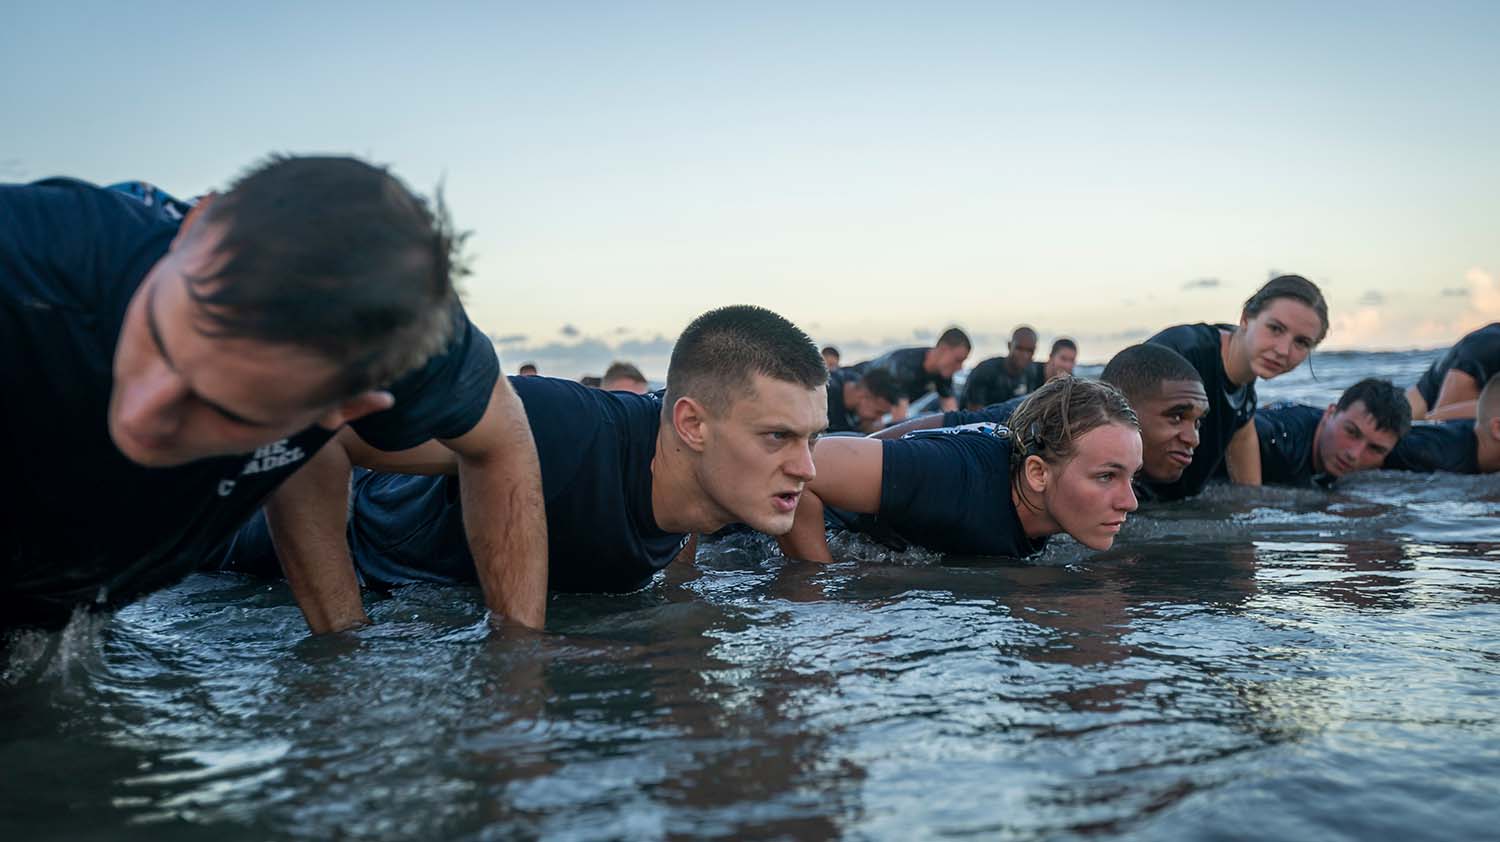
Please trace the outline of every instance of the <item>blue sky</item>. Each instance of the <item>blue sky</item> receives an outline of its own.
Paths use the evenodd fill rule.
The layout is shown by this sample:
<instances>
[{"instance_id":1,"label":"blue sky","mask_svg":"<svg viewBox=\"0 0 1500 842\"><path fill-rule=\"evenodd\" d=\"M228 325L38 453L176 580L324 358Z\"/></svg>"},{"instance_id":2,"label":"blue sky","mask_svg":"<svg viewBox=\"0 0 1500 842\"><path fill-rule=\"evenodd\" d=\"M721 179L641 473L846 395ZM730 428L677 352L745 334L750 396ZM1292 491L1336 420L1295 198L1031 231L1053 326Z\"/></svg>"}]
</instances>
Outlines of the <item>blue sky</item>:
<instances>
[{"instance_id":1,"label":"blue sky","mask_svg":"<svg viewBox=\"0 0 1500 842\"><path fill-rule=\"evenodd\" d=\"M474 319L498 338L508 368L528 356L569 377L628 355L659 377L670 338L704 308L743 301L770 306L855 356L889 343L917 343L955 322L975 334L980 355L997 352L1015 323L1076 336L1091 361L1170 323L1234 319L1240 302L1274 271L1303 273L1323 286L1334 312L1330 347L1432 347L1500 315L1500 108L1500 3L1140 4L490 4L258 4L219 9L178 4L9 4L0 34L0 112L9 116L0 152L0 178L19 180L64 173L103 182L139 177L184 195L217 188L267 151L349 152L389 164L420 191L444 180L457 223L474 231L468 301Z\"/></svg>"}]
</instances>

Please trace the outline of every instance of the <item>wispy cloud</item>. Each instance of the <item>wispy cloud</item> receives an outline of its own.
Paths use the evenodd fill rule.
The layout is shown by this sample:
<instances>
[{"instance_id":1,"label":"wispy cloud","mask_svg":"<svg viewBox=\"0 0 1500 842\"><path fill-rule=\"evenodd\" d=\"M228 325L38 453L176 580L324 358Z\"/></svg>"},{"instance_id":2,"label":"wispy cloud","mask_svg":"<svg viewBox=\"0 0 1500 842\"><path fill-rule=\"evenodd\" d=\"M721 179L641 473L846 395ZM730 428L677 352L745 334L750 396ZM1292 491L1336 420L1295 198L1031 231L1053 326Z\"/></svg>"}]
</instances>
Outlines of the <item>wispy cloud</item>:
<instances>
[{"instance_id":1,"label":"wispy cloud","mask_svg":"<svg viewBox=\"0 0 1500 842\"><path fill-rule=\"evenodd\" d=\"M1380 292L1376 290L1370 290L1365 293L1359 301L1359 306L1374 307L1379 307L1385 303L1385 296Z\"/></svg>"},{"instance_id":2,"label":"wispy cloud","mask_svg":"<svg viewBox=\"0 0 1500 842\"><path fill-rule=\"evenodd\" d=\"M569 337L576 337L580 335L580 330L575 326L571 324L564 324L559 331L562 335Z\"/></svg>"},{"instance_id":3,"label":"wispy cloud","mask_svg":"<svg viewBox=\"0 0 1500 842\"><path fill-rule=\"evenodd\" d=\"M526 342L528 336L524 334L507 334L503 335L491 335L492 341L498 345L509 345Z\"/></svg>"},{"instance_id":4,"label":"wispy cloud","mask_svg":"<svg viewBox=\"0 0 1500 842\"><path fill-rule=\"evenodd\" d=\"M1214 289L1220 287L1222 282L1217 278L1201 278L1189 281L1183 284L1182 289L1187 290Z\"/></svg>"},{"instance_id":5,"label":"wispy cloud","mask_svg":"<svg viewBox=\"0 0 1500 842\"><path fill-rule=\"evenodd\" d=\"M1469 292L1466 288L1458 287L1443 288L1440 292L1440 297L1467 297Z\"/></svg>"}]
</instances>

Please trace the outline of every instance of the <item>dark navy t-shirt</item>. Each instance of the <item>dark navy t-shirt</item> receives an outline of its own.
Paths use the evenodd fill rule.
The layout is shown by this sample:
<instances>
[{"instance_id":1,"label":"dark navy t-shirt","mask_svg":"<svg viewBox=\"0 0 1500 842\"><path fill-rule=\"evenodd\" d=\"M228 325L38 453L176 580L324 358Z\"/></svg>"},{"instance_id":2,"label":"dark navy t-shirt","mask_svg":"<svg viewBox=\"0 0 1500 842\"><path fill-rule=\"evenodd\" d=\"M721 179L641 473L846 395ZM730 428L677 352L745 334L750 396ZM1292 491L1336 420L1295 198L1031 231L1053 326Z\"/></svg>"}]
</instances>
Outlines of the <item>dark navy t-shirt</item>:
<instances>
[{"instance_id":1,"label":"dark navy t-shirt","mask_svg":"<svg viewBox=\"0 0 1500 842\"><path fill-rule=\"evenodd\" d=\"M850 408L844 404L844 384L859 382L862 374L859 370L845 367L831 371L827 387L828 419L829 425L826 432L861 432L859 419Z\"/></svg>"},{"instance_id":2,"label":"dark navy t-shirt","mask_svg":"<svg viewBox=\"0 0 1500 842\"><path fill-rule=\"evenodd\" d=\"M1222 362L1220 339L1221 331L1232 331L1234 326L1201 324L1172 326L1147 341L1175 350L1190 362L1201 376L1210 407L1199 428L1200 441L1191 463L1176 482L1151 484L1157 500L1176 500L1198 494L1223 463L1229 444L1235 433L1252 420L1255 414L1257 398L1253 381L1236 387L1229 381Z\"/></svg>"},{"instance_id":3,"label":"dark navy t-shirt","mask_svg":"<svg viewBox=\"0 0 1500 842\"><path fill-rule=\"evenodd\" d=\"M7 473L0 502L0 626L61 623L75 605L117 605L173 582L202 563L261 503L264 498L334 434L316 426L248 453L202 460L179 467L149 469L131 463L115 447L106 429L114 352L129 300L177 232L181 217L169 207L72 180L57 179L30 185L0 185L0 393L7 397L0 424ZM453 437L468 431L482 415L499 372L493 345L455 310L460 326L446 351L392 387L396 406L354 425L375 446L401 448L433 436Z\"/></svg>"},{"instance_id":4,"label":"dark navy t-shirt","mask_svg":"<svg viewBox=\"0 0 1500 842\"><path fill-rule=\"evenodd\" d=\"M1478 445L1473 420L1459 419L1439 422L1414 422L1408 434L1402 437L1385 460L1384 467L1388 469L1421 472L1433 472L1442 471L1467 474L1479 474Z\"/></svg>"},{"instance_id":5,"label":"dark navy t-shirt","mask_svg":"<svg viewBox=\"0 0 1500 842\"><path fill-rule=\"evenodd\" d=\"M1008 424L1017 407L1028 397L1023 395L997 403L990 404L978 410L968 410L962 409L943 413L942 427L953 427L978 423L988 423L1000 425Z\"/></svg>"},{"instance_id":6,"label":"dark navy t-shirt","mask_svg":"<svg viewBox=\"0 0 1500 842\"><path fill-rule=\"evenodd\" d=\"M908 401L913 401L932 391L943 397L951 397L953 393L951 378L944 378L923 368L927 352L932 348L922 347L895 349L876 359L859 364L857 368L862 372L874 367L888 370L896 381L897 385Z\"/></svg>"},{"instance_id":7,"label":"dark navy t-shirt","mask_svg":"<svg viewBox=\"0 0 1500 842\"><path fill-rule=\"evenodd\" d=\"M945 553L1023 558L1041 551L1047 540L1027 538L1011 497L1010 466L1011 436L1003 426L920 431L899 439L882 441L883 467L880 509L875 522L880 528L892 530L908 542Z\"/></svg>"},{"instance_id":8,"label":"dark navy t-shirt","mask_svg":"<svg viewBox=\"0 0 1500 842\"><path fill-rule=\"evenodd\" d=\"M1455 369L1470 375L1476 380L1477 387L1482 389L1491 377L1500 372L1500 321L1475 330L1465 336L1439 359L1431 365L1418 381L1416 387L1430 408L1434 406L1440 394L1441 386L1449 371Z\"/></svg>"},{"instance_id":9,"label":"dark navy t-shirt","mask_svg":"<svg viewBox=\"0 0 1500 842\"><path fill-rule=\"evenodd\" d=\"M960 403L963 407L988 405L1002 402L1018 396L1024 396L1042 385L1041 368L1030 364L1018 374L1012 375L1007 368L1008 357L1002 356L984 360L973 369L968 376Z\"/></svg>"},{"instance_id":10,"label":"dark navy t-shirt","mask_svg":"<svg viewBox=\"0 0 1500 842\"><path fill-rule=\"evenodd\" d=\"M1284 402L1258 409L1254 418L1259 441L1262 481L1266 484L1297 486L1330 486L1334 480L1332 476L1317 472L1314 465L1313 444L1317 429L1325 410L1310 406Z\"/></svg>"},{"instance_id":11,"label":"dark navy t-shirt","mask_svg":"<svg viewBox=\"0 0 1500 842\"><path fill-rule=\"evenodd\" d=\"M548 529L549 590L556 592L626 592L639 589L679 554L690 536L658 528L651 504L652 471L662 405L659 396L597 390L554 377L510 377L510 381L523 402L539 455ZM458 477L415 476L361 471L354 481L348 536L358 572L367 586L388 587L414 583L476 583L477 573L464 530ZM274 575L280 571L260 518L245 527L223 563L223 569Z\"/></svg>"}]
</instances>

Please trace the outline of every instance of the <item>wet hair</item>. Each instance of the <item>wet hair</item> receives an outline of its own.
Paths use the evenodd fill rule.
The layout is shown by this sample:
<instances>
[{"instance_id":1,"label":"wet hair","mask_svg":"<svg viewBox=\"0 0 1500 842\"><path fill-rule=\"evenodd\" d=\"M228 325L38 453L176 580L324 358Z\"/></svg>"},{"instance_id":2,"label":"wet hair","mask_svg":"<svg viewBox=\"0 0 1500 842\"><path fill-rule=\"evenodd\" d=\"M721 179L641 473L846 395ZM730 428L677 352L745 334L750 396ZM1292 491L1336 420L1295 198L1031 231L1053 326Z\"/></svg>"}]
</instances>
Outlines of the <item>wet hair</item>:
<instances>
[{"instance_id":1,"label":"wet hair","mask_svg":"<svg viewBox=\"0 0 1500 842\"><path fill-rule=\"evenodd\" d=\"M1092 430L1110 423L1117 423L1139 430L1139 420L1124 395L1109 383L1079 379L1070 375L1058 375L1029 395L1017 406L1008 423L1013 439L1010 459L1012 487L1027 506L1037 509L1022 489L1023 468L1027 458L1034 455L1055 466L1063 466L1076 455L1078 440Z\"/></svg>"},{"instance_id":2,"label":"wet hair","mask_svg":"<svg viewBox=\"0 0 1500 842\"><path fill-rule=\"evenodd\" d=\"M1294 275L1282 275L1269 281L1245 302L1242 312L1246 318L1253 318L1261 312L1273 301L1280 298L1289 298L1300 302L1313 309L1320 319L1321 329L1315 344L1320 342L1325 338L1329 328L1329 320L1327 304L1319 288L1313 283L1302 276Z\"/></svg>"},{"instance_id":3,"label":"wet hair","mask_svg":"<svg viewBox=\"0 0 1500 842\"><path fill-rule=\"evenodd\" d=\"M752 305L733 305L712 310L696 318L682 333L672 351L667 376L665 411L669 411L679 398L691 396L704 405L711 414L722 415L735 400L750 391L753 377L757 374L813 389L827 384L829 372L815 344L799 327L772 311Z\"/></svg>"},{"instance_id":4,"label":"wet hair","mask_svg":"<svg viewBox=\"0 0 1500 842\"><path fill-rule=\"evenodd\" d=\"M969 337L964 331L957 327L950 327L943 332L938 339L937 346L960 347L972 350L972 344Z\"/></svg>"},{"instance_id":5,"label":"wet hair","mask_svg":"<svg viewBox=\"0 0 1500 842\"><path fill-rule=\"evenodd\" d=\"M1202 382L1202 377L1195 367L1178 352L1168 347L1149 343L1129 346L1116 354L1105 367L1100 378L1118 389L1129 401L1136 402L1158 395L1163 382L1174 381Z\"/></svg>"},{"instance_id":6,"label":"wet hair","mask_svg":"<svg viewBox=\"0 0 1500 842\"><path fill-rule=\"evenodd\" d=\"M1500 372L1495 375L1491 376L1480 392L1476 406L1476 423L1486 426L1490 420L1500 416Z\"/></svg>"},{"instance_id":7,"label":"wet hair","mask_svg":"<svg viewBox=\"0 0 1500 842\"><path fill-rule=\"evenodd\" d=\"M863 373L858 382L874 396L893 404L898 403L904 396L900 387L894 376L886 369L872 367Z\"/></svg>"},{"instance_id":8,"label":"wet hair","mask_svg":"<svg viewBox=\"0 0 1500 842\"><path fill-rule=\"evenodd\" d=\"M1072 340L1068 338L1057 338L1054 342L1049 353L1049 357L1054 356L1062 349L1070 349L1076 354L1078 349L1077 344Z\"/></svg>"},{"instance_id":9,"label":"wet hair","mask_svg":"<svg viewBox=\"0 0 1500 842\"><path fill-rule=\"evenodd\" d=\"M1375 378L1366 378L1354 384L1344 391L1336 405L1336 411L1345 411L1356 402L1362 403L1366 411L1372 416L1377 429L1395 433L1398 438L1405 436L1411 429L1411 408L1403 392L1388 381Z\"/></svg>"},{"instance_id":10,"label":"wet hair","mask_svg":"<svg viewBox=\"0 0 1500 842\"><path fill-rule=\"evenodd\" d=\"M453 277L464 273L455 256L464 236L453 233L439 195L436 212L386 170L350 157L274 157L248 171L225 193L204 207L202 225L221 235L214 251L224 259L213 275L187 277L189 294L201 308L199 316L205 334L307 348L337 364L341 373L324 398L341 399L390 382L425 362L448 342L462 316Z\"/></svg>"},{"instance_id":11,"label":"wet hair","mask_svg":"<svg viewBox=\"0 0 1500 842\"><path fill-rule=\"evenodd\" d=\"M639 383L648 383L647 379L637 366L628 362L620 361L615 361L607 368L602 378L602 383L608 383L620 380L627 380Z\"/></svg>"}]
</instances>

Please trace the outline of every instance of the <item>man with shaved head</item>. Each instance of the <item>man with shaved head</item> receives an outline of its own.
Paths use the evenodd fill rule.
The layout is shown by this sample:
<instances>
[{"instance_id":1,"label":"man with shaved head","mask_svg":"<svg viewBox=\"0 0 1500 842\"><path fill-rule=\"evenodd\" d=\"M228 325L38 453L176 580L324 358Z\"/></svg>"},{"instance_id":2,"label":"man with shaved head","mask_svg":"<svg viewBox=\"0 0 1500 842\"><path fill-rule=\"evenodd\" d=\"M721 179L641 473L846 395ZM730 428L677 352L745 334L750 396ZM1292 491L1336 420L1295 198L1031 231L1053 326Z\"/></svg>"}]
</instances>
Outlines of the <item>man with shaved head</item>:
<instances>
[{"instance_id":1,"label":"man with shaved head","mask_svg":"<svg viewBox=\"0 0 1500 842\"><path fill-rule=\"evenodd\" d=\"M1044 382L1041 369L1033 369L1032 364L1038 341L1037 332L1025 325L1015 328L1008 344L1008 355L985 359L970 372L960 403L964 409L974 410L1034 391Z\"/></svg>"}]
</instances>

